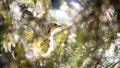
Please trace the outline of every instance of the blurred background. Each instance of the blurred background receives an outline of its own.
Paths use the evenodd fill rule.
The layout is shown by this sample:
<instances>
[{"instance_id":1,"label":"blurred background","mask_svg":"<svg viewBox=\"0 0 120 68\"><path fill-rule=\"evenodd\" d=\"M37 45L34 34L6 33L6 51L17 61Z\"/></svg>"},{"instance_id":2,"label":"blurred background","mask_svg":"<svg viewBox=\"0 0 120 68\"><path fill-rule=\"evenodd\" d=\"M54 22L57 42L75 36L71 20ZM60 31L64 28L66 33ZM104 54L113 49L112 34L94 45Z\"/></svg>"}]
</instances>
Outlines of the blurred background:
<instances>
[{"instance_id":1,"label":"blurred background","mask_svg":"<svg viewBox=\"0 0 120 68\"><path fill-rule=\"evenodd\" d=\"M0 67L3 68L120 68L120 1L118 0L0 0Z\"/></svg>"}]
</instances>

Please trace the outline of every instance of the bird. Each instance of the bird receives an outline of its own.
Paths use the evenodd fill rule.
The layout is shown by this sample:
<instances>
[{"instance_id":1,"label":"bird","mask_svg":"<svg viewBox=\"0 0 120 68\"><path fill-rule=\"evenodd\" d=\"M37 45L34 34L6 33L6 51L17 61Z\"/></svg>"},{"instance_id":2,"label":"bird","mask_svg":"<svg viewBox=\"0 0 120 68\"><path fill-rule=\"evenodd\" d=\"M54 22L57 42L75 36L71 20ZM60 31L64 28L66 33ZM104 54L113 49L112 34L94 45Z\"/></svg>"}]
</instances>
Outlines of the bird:
<instances>
[{"instance_id":1,"label":"bird","mask_svg":"<svg viewBox=\"0 0 120 68\"><path fill-rule=\"evenodd\" d=\"M55 23L51 23L49 24L47 29L49 30L46 31L46 35L48 35L49 36L52 30L56 28L63 27L63 26Z\"/></svg>"}]
</instances>

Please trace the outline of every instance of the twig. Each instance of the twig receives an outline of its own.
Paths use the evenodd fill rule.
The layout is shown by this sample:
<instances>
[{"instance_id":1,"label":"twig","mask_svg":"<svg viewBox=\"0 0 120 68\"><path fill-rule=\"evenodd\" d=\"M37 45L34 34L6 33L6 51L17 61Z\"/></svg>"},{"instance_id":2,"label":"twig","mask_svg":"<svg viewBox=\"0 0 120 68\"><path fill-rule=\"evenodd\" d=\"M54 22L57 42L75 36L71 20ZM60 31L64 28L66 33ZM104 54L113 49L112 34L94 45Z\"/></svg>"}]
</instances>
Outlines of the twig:
<instances>
[{"instance_id":1,"label":"twig","mask_svg":"<svg viewBox=\"0 0 120 68\"><path fill-rule=\"evenodd\" d=\"M54 51L54 38L55 34L56 34L62 31L63 30L65 29L63 28L57 28L50 33L49 41L50 39L48 51L44 54L40 56L44 57L48 57L46 56L50 55L51 52Z\"/></svg>"},{"instance_id":2,"label":"twig","mask_svg":"<svg viewBox=\"0 0 120 68\"><path fill-rule=\"evenodd\" d=\"M114 68L119 62L120 64L120 60L118 61L111 66L111 68Z\"/></svg>"}]
</instances>

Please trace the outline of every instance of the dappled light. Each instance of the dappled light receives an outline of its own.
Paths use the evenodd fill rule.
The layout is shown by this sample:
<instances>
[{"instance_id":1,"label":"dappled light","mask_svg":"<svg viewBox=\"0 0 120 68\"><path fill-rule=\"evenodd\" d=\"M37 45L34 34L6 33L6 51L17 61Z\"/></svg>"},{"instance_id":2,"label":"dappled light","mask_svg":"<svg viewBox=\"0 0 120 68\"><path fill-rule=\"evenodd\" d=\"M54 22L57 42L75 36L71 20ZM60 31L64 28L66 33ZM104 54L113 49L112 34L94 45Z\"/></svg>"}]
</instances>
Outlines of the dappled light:
<instances>
[{"instance_id":1,"label":"dappled light","mask_svg":"<svg viewBox=\"0 0 120 68\"><path fill-rule=\"evenodd\" d=\"M0 68L120 68L120 1L118 0L0 0Z\"/></svg>"}]
</instances>

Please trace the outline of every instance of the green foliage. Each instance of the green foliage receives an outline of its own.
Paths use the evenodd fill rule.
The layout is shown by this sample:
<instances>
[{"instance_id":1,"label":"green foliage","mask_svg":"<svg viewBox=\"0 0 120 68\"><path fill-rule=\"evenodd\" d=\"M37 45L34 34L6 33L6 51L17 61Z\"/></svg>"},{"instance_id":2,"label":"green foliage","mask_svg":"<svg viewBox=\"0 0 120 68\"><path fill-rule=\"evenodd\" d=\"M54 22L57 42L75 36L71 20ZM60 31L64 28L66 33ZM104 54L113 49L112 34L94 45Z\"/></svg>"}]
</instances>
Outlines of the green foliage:
<instances>
[{"instance_id":1,"label":"green foliage","mask_svg":"<svg viewBox=\"0 0 120 68\"><path fill-rule=\"evenodd\" d=\"M114 0L86 0L86 2L80 1L74 2L79 5L82 9L78 10L76 10L74 5L73 5L68 2L67 4L66 0L62 0L61 5L62 8L58 9L55 9L55 10L51 8L52 3L49 2L52 0L23 0L19 1L7 0L3 0L1 1L0 2L0 54L0 67L2 67L7 64L9 68L98 68L100 67L105 68L109 68L111 67L120 68L116 66L119 62L120 56L119 52L120 52L119 48L120 38L120 23L119 18L120 16L118 7L120 3L120 1L118 0L112 1ZM18 7L14 6L16 10L11 9L10 6L15 3ZM54 17L54 14L58 13L59 11L58 17ZM54 10L54 13L49 13ZM10 57L10 60L8 60L8 57ZM66 25L70 25L71 26L64 26ZM18 15L21 14L23 15Z\"/></svg>"}]
</instances>

